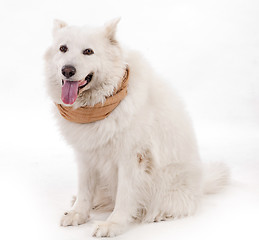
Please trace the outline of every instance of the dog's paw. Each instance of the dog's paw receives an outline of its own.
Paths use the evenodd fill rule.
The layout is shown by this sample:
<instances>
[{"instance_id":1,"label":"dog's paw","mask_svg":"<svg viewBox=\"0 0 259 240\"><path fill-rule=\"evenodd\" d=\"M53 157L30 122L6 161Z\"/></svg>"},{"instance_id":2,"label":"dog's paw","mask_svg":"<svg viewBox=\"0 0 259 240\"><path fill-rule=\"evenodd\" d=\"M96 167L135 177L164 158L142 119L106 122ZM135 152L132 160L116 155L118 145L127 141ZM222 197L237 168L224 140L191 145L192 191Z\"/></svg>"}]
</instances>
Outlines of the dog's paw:
<instances>
[{"instance_id":1,"label":"dog's paw","mask_svg":"<svg viewBox=\"0 0 259 240\"><path fill-rule=\"evenodd\" d=\"M87 219L88 221L88 216L77 212L72 210L73 211L65 212L61 219L60 224L62 226L75 226L86 223Z\"/></svg>"},{"instance_id":2,"label":"dog's paw","mask_svg":"<svg viewBox=\"0 0 259 240\"><path fill-rule=\"evenodd\" d=\"M121 224L108 221L99 221L97 222L96 222L93 234L92 233L93 237L114 237L120 234L124 231L125 226L121 225Z\"/></svg>"}]
</instances>

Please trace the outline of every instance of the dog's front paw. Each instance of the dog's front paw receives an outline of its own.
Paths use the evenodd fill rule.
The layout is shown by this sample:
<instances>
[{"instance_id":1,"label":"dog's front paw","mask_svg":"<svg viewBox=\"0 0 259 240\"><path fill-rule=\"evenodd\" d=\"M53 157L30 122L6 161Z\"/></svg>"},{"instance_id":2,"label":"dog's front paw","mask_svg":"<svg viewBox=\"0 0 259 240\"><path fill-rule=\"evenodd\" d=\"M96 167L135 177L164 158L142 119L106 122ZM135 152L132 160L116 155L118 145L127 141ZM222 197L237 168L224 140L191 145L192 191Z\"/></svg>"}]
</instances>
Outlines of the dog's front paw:
<instances>
[{"instance_id":1,"label":"dog's front paw","mask_svg":"<svg viewBox=\"0 0 259 240\"><path fill-rule=\"evenodd\" d=\"M118 223L116 223L108 221L99 221L97 222L96 222L93 234L93 237L114 237L120 234L124 231L125 226Z\"/></svg>"},{"instance_id":2,"label":"dog's front paw","mask_svg":"<svg viewBox=\"0 0 259 240\"><path fill-rule=\"evenodd\" d=\"M88 216L86 215L84 215L73 210L72 211L66 212L64 214L61 219L60 225L63 226L76 226L84 223L88 220Z\"/></svg>"}]
</instances>

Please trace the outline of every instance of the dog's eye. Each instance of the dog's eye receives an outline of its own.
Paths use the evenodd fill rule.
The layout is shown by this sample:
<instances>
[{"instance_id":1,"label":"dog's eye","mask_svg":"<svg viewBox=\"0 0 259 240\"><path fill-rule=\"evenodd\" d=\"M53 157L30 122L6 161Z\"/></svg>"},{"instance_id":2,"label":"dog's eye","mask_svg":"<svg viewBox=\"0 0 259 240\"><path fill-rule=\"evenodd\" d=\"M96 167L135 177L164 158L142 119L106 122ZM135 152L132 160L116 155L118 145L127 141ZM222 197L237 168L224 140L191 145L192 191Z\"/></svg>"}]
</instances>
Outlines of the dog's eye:
<instances>
[{"instance_id":1,"label":"dog's eye","mask_svg":"<svg viewBox=\"0 0 259 240\"><path fill-rule=\"evenodd\" d=\"M66 45L61 45L63 46L60 46L59 50L64 53L67 52L68 49Z\"/></svg>"},{"instance_id":2,"label":"dog's eye","mask_svg":"<svg viewBox=\"0 0 259 240\"><path fill-rule=\"evenodd\" d=\"M85 49L83 52L84 55L90 55L94 54L94 51L92 49L88 48L89 49Z\"/></svg>"}]
</instances>

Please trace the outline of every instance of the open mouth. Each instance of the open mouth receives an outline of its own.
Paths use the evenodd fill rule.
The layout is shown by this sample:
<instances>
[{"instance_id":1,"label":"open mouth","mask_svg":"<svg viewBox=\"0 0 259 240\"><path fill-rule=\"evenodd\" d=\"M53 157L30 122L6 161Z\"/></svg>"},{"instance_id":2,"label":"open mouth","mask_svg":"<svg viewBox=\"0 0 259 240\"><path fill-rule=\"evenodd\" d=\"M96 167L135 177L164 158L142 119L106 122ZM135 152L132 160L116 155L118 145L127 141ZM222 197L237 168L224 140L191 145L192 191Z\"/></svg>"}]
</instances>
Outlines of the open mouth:
<instances>
[{"instance_id":1,"label":"open mouth","mask_svg":"<svg viewBox=\"0 0 259 240\"><path fill-rule=\"evenodd\" d=\"M93 73L91 73L87 75L84 80L81 80L79 85L79 89L82 89L83 88L91 82L93 75Z\"/></svg>"},{"instance_id":2,"label":"open mouth","mask_svg":"<svg viewBox=\"0 0 259 240\"><path fill-rule=\"evenodd\" d=\"M89 73L85 78L85 79L78 81L62 80L62 89L61 98L63 102L63 103L71 105L75 102L78 96L79 92L79 90L83 89L86 86L91 82L93 75L93 73Z\"/></svg>"}]
</instances>

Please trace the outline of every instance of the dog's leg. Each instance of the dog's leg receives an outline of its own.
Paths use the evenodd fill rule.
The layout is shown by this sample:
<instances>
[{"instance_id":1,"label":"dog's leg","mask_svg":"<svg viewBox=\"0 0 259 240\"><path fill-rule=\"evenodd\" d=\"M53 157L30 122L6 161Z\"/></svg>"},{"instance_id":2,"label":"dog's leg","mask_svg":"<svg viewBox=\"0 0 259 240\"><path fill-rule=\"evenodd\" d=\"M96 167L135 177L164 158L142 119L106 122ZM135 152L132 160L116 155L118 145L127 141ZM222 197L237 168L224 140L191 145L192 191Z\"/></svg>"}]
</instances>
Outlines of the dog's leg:
<instances>
[{"instance_id":1,"label":"dog's leg","mask_svg":"<svg viewBox=\"0 0 259 240\"><path fill-rule=\"evenodd\" d=\"M87 166L87 162L84 157L79 155L77 160L78 168L78 191L77 195L76 200L73 205L71 210L67 212L65 212L61 219L61 226L73 226L85 223L88 219L89 218L90 210L92 207L93 196L95 185L95 175L93 170L89 171L89 167Z\"/></svg>"},{"instance_id":2,"label":"dog's leg","mask_svg":"<svg viewBox=\"0 0 259 240\"><path fill-rule=\"evenodd\" d=\"M135 187L137 182L138 177L136 176L138 171L134 168L133 164L128 164L124 162L118 167L118 181L117 192L114 210L113 211L106 221L96 223L94 233L93 231L93 236L98 237L113 237L121 234L132 220L132 216L136 210L137 203L135 191Z\"/></svg>"}]
</instances>

